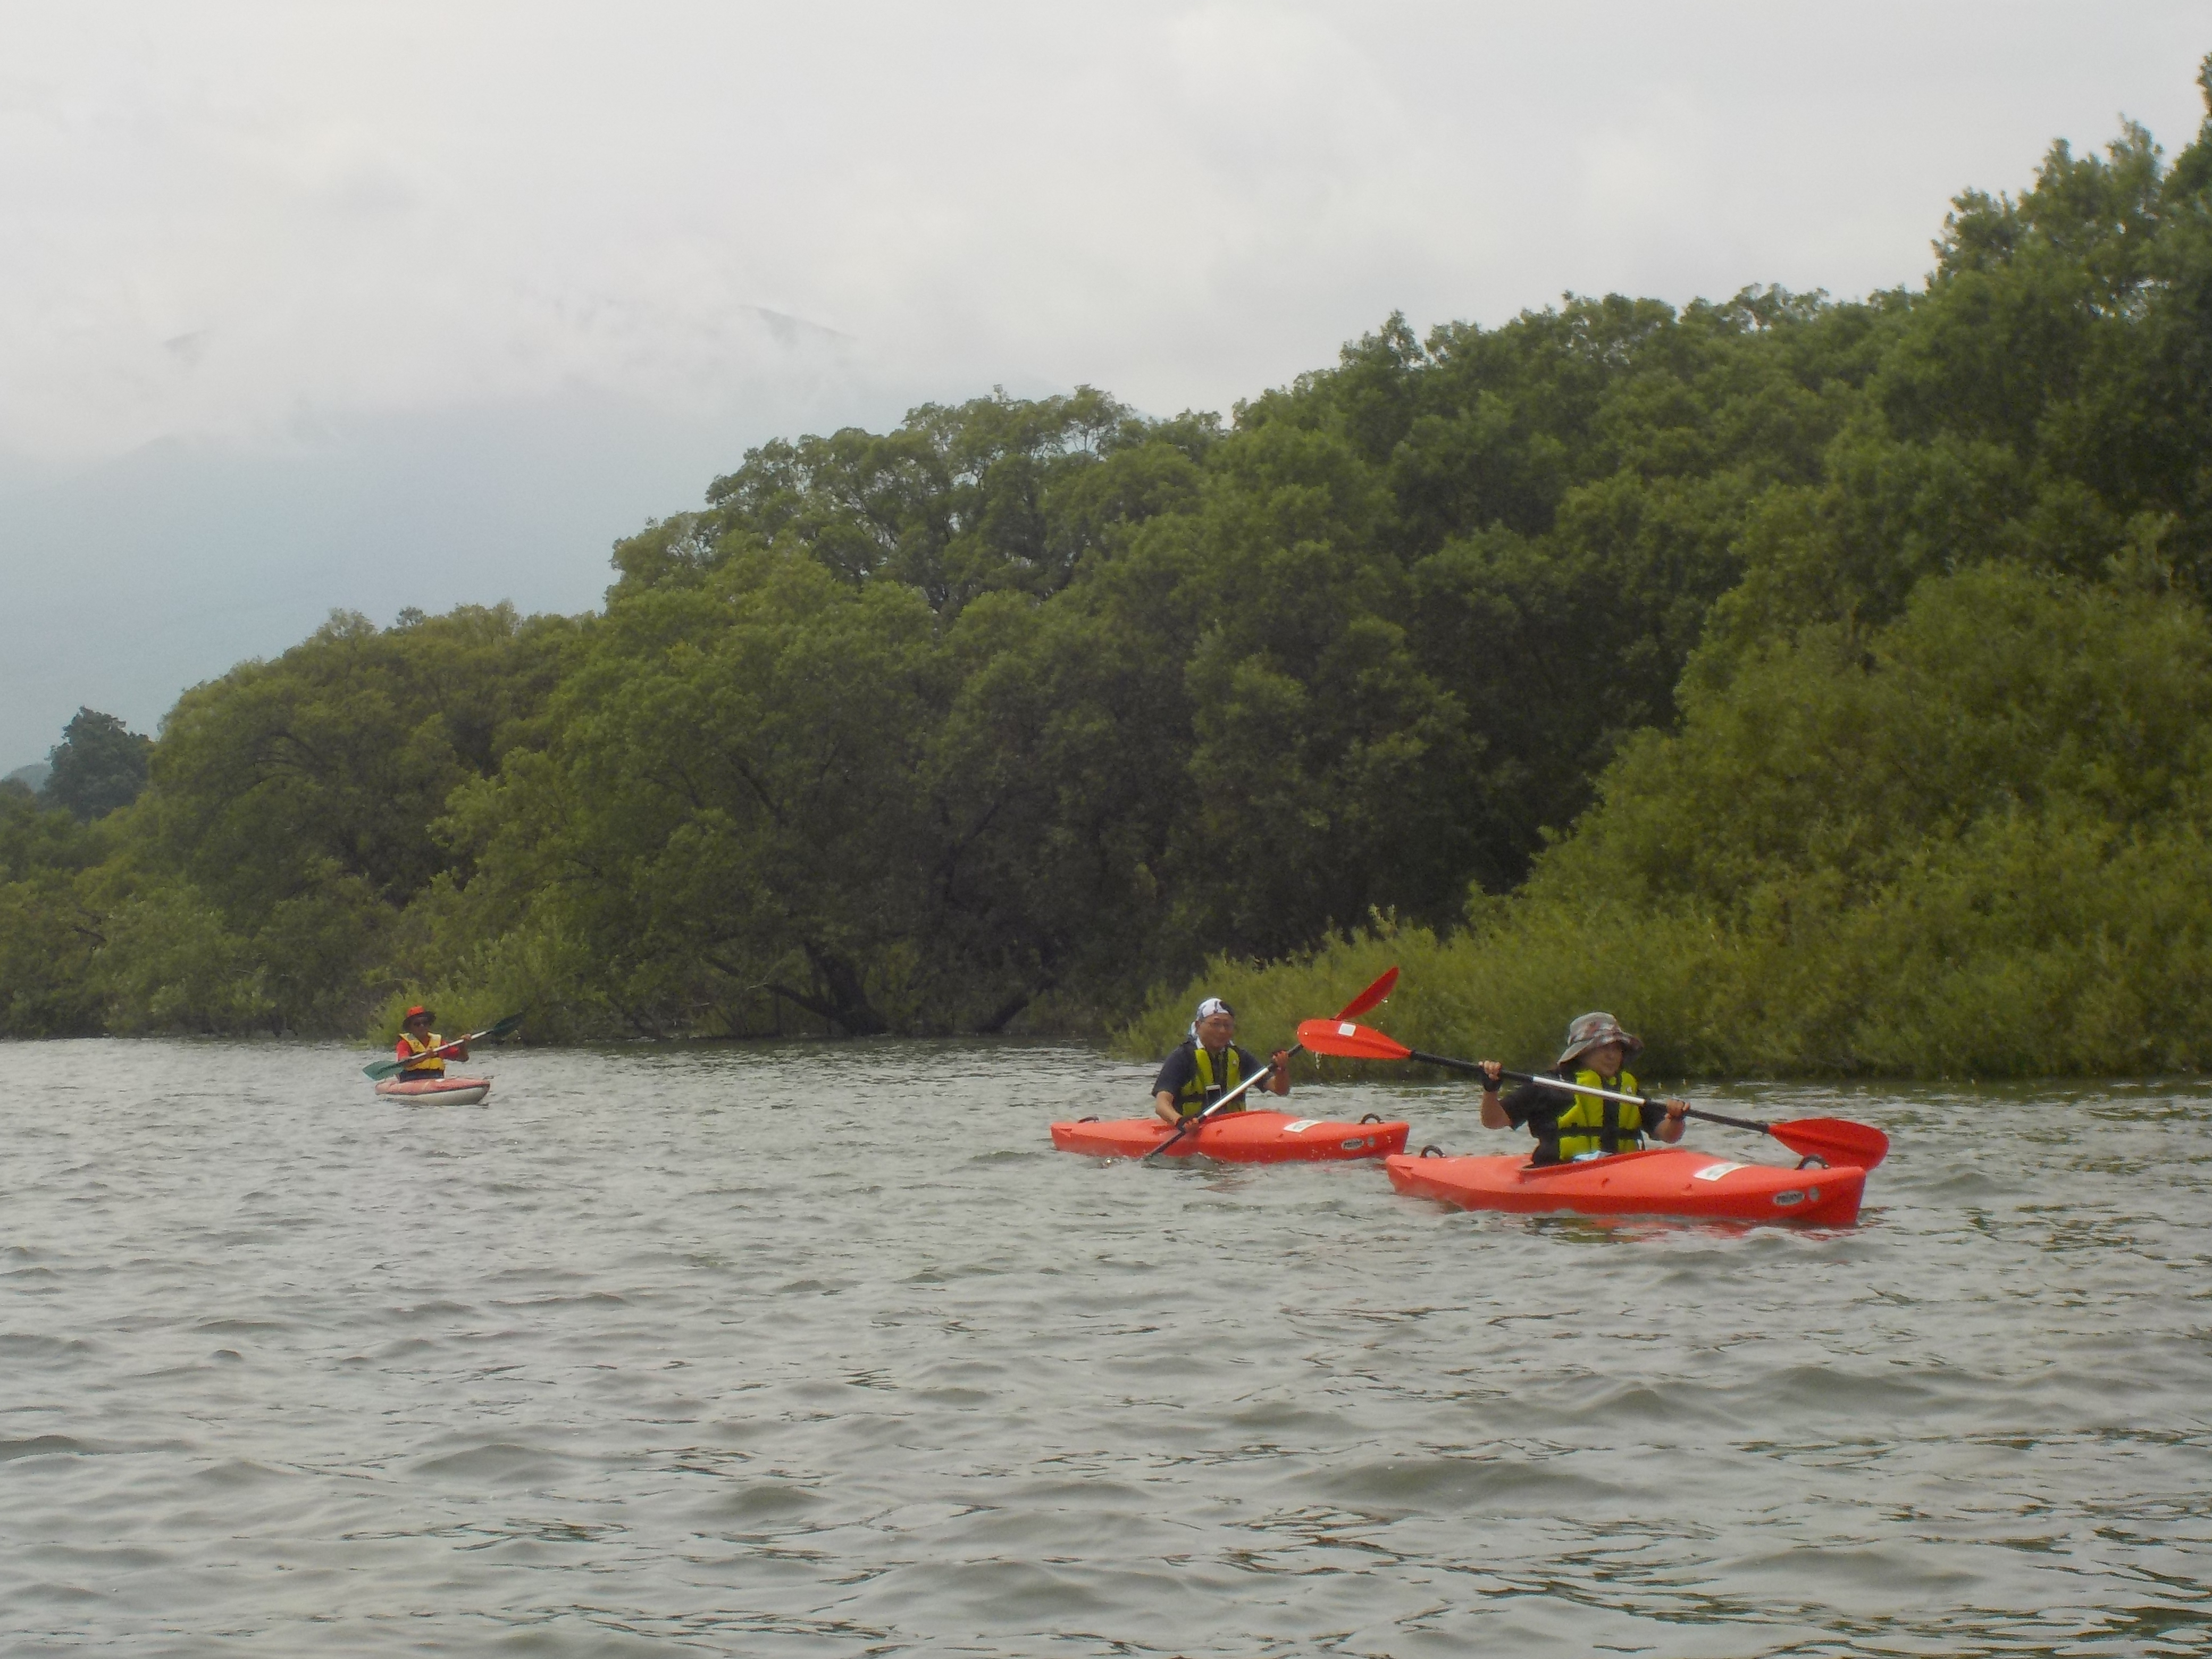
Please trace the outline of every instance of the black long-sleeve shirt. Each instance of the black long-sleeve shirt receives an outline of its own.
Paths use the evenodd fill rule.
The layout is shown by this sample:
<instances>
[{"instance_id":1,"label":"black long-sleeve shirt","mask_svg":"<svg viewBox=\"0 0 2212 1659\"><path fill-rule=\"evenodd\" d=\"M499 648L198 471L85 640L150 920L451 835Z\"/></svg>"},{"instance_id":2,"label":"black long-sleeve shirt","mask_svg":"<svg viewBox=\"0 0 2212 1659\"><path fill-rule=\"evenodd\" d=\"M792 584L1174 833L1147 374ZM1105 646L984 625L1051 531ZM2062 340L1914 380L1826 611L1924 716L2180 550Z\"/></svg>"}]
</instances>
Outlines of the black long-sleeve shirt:
<instances>
[{"instance_id":1,"label":"black long-sleeve shirt","mask_svg":"<svg viewBox=\"0 0 2212 1659\"><path fill-rule=\"evenodd\" d=\"M1534 1083L1523 1083L1501 1097L1500 1103L1510 1121L1516 1127L1526 1127L1539 1143L1533 1162L1543 1165L1558 1162L1559 1115L1576 1101L1575 1094ZM1666 1121L1666 1108L1659 1103L1646 1103L1637 1115L1643 1134L1650 1135ZM1601 1079L1598 1085L1622 1092L1620 1078ZM1575 1080L1575 1071L1563 1066L1552 1074L1568 1081ZM1622 1125L1626 1127L1631 1117L1624 1109Z\"/></svg>"}]
</instances>

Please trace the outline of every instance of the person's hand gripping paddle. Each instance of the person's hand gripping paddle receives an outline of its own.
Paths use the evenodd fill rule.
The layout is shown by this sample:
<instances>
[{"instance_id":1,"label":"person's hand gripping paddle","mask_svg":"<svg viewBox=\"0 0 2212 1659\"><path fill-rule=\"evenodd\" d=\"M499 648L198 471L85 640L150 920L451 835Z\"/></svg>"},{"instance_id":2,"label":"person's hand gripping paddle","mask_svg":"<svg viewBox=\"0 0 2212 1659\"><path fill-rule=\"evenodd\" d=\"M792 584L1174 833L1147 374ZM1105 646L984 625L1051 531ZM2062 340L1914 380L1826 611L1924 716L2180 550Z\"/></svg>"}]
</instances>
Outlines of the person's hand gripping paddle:
<instances>
[{"instance_id":1,"label":"person's hand gripping paddle","mask_svg":"<svg viewBox=\"0 0 2212 1659\"><path fill-rule=\"evenodd\" d=\"M1146 1161L1164 1152L1203 1123L1228 1107L1246 1092L1271 1076L1276 1066L1272 1060L1250 1077L1198 1114L1184 1120L1168 1138L1139 1157L1138 1162ZM1382 1004L1391 993L1401 971L1394 964L1348 1004L1334 1022L1310 1021L1300 1028L1302 1033L1309 1026L1343 1024ZM1302 1042L1287 1052L1293 1056L1304 1046Z\"/></svg>"},{"instance_id":2,"label":"person's hand gripping paddle","mask_svg":"<svg viewBox=\"0 0 2212 1659\"><path fill-rule=\"evenodd\" d=\"M1869 1170L1879 1165L1888 1153L1888 1138L1872 1126L1838 1118L1815 1118L1770 1124L1725 1115L1692 1107L1687 1115L1770 1135L1798 1153ZM1375 1029L1356 1024L1347 1018L1336 1021L1310 1020L1298 1027L1299 1045L1313 1053L1344 1058L1419 1062L1486 1076L1484 1067L1477 1062L1441 1056L1410 1048ZM1571 1082L1558 1077L1501 1069L1500 1079L1643 1106L1664 1103L1656 1100Z\"/></svg>"},{"instance_id":3,"label":"person's hand gripping paddle","mask_svg":"<svg viewBox=\"0 0 2212 1659\"><path fill-rule=\"evenodd\" d=\"M453 1040L426 1054L411 1056L409 1060L388 1059L372 1063L363 1068L364 1075L374 1080L381 1080L396 1075L406 1066L430 1057L450 1058L462 1047L484 1039L497 1040L511 1034L522 1022L523 1015L519 1013L503 1018L489 1028Z\"/></svg>"}]
</instances>

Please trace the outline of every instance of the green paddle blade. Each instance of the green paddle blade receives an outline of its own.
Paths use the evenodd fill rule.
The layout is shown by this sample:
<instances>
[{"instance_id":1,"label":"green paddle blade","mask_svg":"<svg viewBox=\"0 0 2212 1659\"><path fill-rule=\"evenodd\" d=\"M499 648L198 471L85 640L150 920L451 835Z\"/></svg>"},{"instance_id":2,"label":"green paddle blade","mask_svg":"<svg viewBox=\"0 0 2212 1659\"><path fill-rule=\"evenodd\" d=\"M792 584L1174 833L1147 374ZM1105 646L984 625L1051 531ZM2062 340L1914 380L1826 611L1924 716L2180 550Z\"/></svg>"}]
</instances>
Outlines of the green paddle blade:
<instances>
[{"instance_id":1,"label":"green paddle blade","mask_svg":"<svg viewBox=\"0 0 2212 1659\"><path fill-rule=\"evenodd\" d=\"M502 1018L492 1026L441 1045L441 1050L486 1039L498 1040L512 1034L522 1023L525 1015L518 1012ZM363 1067L363 1074L371 1079L380 1081L398 1074L409 1062L394 1058L374 1062Z\"/></svg>"}]
</instances>

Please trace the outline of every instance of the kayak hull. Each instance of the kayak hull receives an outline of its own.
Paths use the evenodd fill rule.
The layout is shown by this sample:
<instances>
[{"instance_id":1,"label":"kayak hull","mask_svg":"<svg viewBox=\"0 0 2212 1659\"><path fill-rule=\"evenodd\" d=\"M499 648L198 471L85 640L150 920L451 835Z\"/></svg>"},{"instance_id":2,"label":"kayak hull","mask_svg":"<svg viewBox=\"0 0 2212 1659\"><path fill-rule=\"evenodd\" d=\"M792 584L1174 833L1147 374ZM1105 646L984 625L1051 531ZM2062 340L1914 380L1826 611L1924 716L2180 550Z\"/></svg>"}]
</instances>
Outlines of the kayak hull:
<instances>
[{"instance_id":1,"label":"kayak hull","mask_svg":"<svg viewBox=\"0 0 2212 1659\"><path fill-rule=\"evenodd\" d=\"M1261 1163L1372 1159L1403 1152L1410 1128L1407 1121L1348 1122L1291 1116L1278 1111L1224 1112L1186 1135L1161 1154L1163 1158L1204 1157L1226 1162ZM1054 1122L1050 1130L1054 1145L1060 1150L1103 1157L1136 1158L1154 1149L1175 1132L1155 1118Z\"/></svg>"},{"instance_id":2,"label":"kayak hull","mask_svg":"<svg viewBox=\"0 0 2212 1659\"><path fill-rule=\"evenodd\" d=\"M1386 1160L1386 1173L1399 1191L1468 1208L1529 1213L1565 1212L1582 1214L1657 1216L1748 1223L1844 1225L1857 1218L1866 1171L1850 1165L1803 1170L1735 1162L1702 1152L1669 1146L1535 1169L1522 1156L1434 1158L1394 1156Z\"/></svg>"},{"instance_id":3,"label":"kayak hull","mask_svg":"<svg viewBox=\"0 0 2212 1659\"><path fill-rule=\"evenodd\" d=\"M378 1097L418 1103L469 1105L483 1102L492 1085L489 1079L449 1076L434 1079L411 1080L386 1079L374 1085Z\"/></svg>"}]
</instances>

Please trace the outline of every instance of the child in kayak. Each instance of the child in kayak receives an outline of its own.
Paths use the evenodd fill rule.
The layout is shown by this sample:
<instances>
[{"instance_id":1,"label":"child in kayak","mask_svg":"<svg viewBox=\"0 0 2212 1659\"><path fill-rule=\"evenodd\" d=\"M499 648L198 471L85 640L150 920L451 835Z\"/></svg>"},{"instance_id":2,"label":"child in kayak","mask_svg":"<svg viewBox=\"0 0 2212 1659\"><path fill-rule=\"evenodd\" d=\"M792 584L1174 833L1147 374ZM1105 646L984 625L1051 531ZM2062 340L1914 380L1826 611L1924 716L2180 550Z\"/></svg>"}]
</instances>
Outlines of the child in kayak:
<instances>
[{"instance_id":1,"label":"child in kayak","mask_svg":"<svg viewBox=\"0 0 2212 1659\"><path fill-rule=\"evenodd\" d=\"M1524 1083L1501 1098L1498 1061L1485 1060L1480 1120L1486 1127L1498 1129L1526 1126L1539 1143L1531 1163L1540 1165L1642 1148L1645 1136L1672 1144L1681 1139L1688 1103L1677 1098L1639 1107L1590 1095L1578 1095L1536 1083ZM1572 1020L1556 1069L1560 1079L1623 1094L1638 1093L1636 1078L1622 1067L1644 1046L1640 1038L1622 1030L1611 1013L1590 1012Z\"/></svg>"},{"instance_id":2,"label":"child in kayak","mask_svg":"<svg viewBox=\"0 0 2212 1659\"><path fill-rule=\"evenodd\" d=\"M418 1004L407 1009L400 1036L395 1046L395 1057L405 1063L397 1079L402 1082L416 1081L443 1077L446 1058L434 1052L441 1046L440 1036L429 1030L434 1015L424 1006ZM453 1057L465 1060L471 1056L465 1040L456 1047Z\"/></svg>"},{"instance_id":3,"label":"child in kayak","mask_svg":"<svg viewBox=\"0 0 2212 1659\"><path fill-rule=\"evenodd\" d=\"M1232 1090L1260 1071L1260 1064L1250 1053L1234 1044L1234 1015L1228 1004L1215 997L1200 1002L1187 1040L1168 1055L1152 1085L1156 1115L1171 1126L1183 1117L1199 1115L1227 1091ZM1279 1097L1289 1093L1288 1051L1278 1049L1272 1057L1274 1068L1262 1086ZM1243 1110L1242 1098L1228 1110Z\"/></svg>"}]
</instances>

